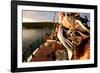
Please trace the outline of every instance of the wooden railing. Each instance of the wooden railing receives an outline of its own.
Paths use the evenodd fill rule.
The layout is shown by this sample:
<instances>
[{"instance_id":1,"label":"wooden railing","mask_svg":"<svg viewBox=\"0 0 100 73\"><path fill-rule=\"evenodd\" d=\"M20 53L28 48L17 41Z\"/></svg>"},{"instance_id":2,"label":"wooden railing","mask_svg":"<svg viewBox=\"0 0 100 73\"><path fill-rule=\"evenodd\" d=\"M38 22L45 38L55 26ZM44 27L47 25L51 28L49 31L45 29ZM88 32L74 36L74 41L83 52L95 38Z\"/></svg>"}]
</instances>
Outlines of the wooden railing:
<instances>
[{"instance_id":1,"label":"wooden railing","mask_svg":"<svg viewBox=\"0 0 100 73\"><path fill-rule=\"evenodd\" d=\"M27 63L27 59L33 52L34 51L38 48L40 47L40 44L41 46L44 42L43 37L41 37L36 40L32 42L32 43L27 49L23 50L22 57L23 57L22 61L24 62L25 60Z\"/></svg>"}]
</instances>

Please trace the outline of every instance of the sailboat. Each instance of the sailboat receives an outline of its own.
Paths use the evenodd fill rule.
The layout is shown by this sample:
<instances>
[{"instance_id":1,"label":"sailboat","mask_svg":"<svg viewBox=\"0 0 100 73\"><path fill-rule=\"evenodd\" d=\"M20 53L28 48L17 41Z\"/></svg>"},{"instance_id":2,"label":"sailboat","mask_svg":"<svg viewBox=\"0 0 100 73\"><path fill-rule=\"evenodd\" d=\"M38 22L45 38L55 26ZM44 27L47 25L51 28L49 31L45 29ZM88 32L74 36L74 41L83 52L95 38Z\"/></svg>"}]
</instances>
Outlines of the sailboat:
<instances>
[{"instance_id":1,"label":"sailboat","mask_svg":"<svg viewBox=\"0 0 100 73\"><path fill-rule=\"evenodd\" d=\"M76 19L74 14L69 14L69 16L65 15L67 16L63 19L68 23L68 26L65 26L64 23L63 24L61 20L58 24L55 25L54 23L54 27L51 34L49 36L48 34L49 39L46 39L46 42L45 42L38 47L37 48L35 51L34 50L30 58L27 59L29 59L28 62L39 61L48 61L63 60L72 60L72 59L76 60L77 58L77 57L76 53L77 49L81 49L77 47L77 46L81 45L82 41L90 37L89 35L89 31L90 32L88 28L86 28L82 22L80 20ZM53 23L55 20L55 18L56 12L53 19ZM57 27L57 31L55 31L56 29ZM51 38L49 37L51 37L53 38ZM54 38L52 37L56 37ZM74 59L73 57L74 55ZM73 27L70 27L71 26ZM69 28L66 28L67 27Z\"/></svg>"}]
</instances>

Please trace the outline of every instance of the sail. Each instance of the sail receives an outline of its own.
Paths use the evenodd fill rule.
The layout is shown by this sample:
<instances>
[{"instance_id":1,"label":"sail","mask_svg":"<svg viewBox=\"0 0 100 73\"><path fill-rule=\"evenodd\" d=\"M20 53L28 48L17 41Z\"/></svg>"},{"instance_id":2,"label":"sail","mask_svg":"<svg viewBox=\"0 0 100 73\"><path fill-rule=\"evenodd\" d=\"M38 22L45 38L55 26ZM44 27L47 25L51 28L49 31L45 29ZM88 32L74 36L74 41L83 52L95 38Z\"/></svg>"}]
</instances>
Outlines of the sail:
<instances>
[{"instance_id":1,"label":"sail","mask_svg":"<svg viewBox=\"0 0 100 73\"><path fill-rule=\"evenodd\" d=\"M69 45L67 40L63 35L63 31L61 27L61 24L59 27L57 36L60 41L67 50L68 52L69 61L72 57L72 48L71 50L72 46L70 45Z\"/></svg>"}]
</instances>

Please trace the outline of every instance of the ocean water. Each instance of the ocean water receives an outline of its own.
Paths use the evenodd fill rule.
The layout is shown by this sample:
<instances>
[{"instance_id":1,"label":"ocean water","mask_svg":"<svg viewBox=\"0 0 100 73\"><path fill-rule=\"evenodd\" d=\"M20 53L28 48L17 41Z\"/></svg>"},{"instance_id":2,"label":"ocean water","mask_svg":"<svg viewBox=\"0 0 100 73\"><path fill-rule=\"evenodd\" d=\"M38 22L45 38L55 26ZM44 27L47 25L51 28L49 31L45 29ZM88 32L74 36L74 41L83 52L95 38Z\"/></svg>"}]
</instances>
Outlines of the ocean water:
<instances>
[{"instance_id":1,"label":"ocean water","mask_svg":"<svg viewBox=\"0 0 100 73\"><path fill-rule=\"evenodd\" d=\"M52 31L48 29L25 29L25 27L22 31L22 47L23 49L28 48L31 44L33 42L39 38L44 36L46 33L50 33Z\"/></svg>"}]
</instances>

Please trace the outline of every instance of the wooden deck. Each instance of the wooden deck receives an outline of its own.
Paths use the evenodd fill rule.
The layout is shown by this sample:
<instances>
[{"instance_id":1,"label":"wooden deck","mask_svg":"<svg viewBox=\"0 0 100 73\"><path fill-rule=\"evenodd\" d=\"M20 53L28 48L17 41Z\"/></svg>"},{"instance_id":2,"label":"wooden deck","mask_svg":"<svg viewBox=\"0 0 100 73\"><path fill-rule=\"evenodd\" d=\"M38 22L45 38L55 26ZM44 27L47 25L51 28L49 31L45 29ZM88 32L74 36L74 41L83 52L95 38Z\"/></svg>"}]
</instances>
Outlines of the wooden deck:
<instances>
[{"instance_id":1,"label":"wooden deck","mask_svg":"<svg viewBox=\"0 0 100 73\"><path fill-rule=\"evenodd\" d=\"M61 50L65 49L63 46L57 43L51 42L53 43L48 43L41 45L39 49L37 51L32 57L31 61L29 62L42 61L53 61L54 60L52 56L49 54L53 53L59 49ZM77 52L78 58L76 59L85 60L86 60L90 58L90 44L86 44L85 46L85 50L84 48L83 53L81 53ZM72 60L75 60L75 58L72 58ZM47 46L47 44L48 44L48 45ZM56 60L56 59L55 58L55 60Z\"/></svg>"},{"instance_id":2,"label":"wooden deck","mask_svg":"<svg viewBox=\"0 0 100 73\"><path fill-rule=\"evenodd\" d=\"M51 61L52 59L47 56L53 51L52 48L52 44L51 44L47 46L43 44L44 45L41 45L39 49L33 56L31 60L31 62L34 61Z\"/></svg>"}]
</instances>

